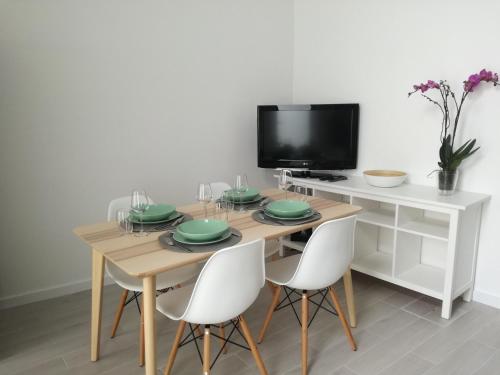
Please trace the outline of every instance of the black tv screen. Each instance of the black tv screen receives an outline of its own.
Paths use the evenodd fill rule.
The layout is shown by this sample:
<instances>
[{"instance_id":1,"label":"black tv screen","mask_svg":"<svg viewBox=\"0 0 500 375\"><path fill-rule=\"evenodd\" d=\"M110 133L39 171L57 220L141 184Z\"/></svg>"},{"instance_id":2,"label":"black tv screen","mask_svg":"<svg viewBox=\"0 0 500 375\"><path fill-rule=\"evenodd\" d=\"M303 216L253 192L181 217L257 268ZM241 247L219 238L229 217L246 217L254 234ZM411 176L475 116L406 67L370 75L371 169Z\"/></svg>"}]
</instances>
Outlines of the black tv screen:
<instances>
[{"instance_id":1,"label":"black tv screen","mask_svg":"<svg viewBox=\"0 0 500 375\"><path fill-rule=\"evenodd\" d=\"M355 169L357 164L357 157L359 110L359 104L323 104L321 105L270 105L258 106L257 122L258 134L258 166L262 168L296 168L316 170L347 169Z\"/></svg>"}]
</instances>

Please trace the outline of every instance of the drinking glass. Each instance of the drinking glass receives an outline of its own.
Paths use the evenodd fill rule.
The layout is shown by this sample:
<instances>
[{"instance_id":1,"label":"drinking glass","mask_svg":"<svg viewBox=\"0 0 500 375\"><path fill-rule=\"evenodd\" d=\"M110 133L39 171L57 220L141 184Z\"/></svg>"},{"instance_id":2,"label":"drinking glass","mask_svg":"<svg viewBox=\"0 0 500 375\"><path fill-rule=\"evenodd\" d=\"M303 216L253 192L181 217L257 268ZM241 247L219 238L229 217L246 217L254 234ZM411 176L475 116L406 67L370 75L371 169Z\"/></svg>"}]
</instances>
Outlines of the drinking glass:
<instances>
[{"instance_id":1,"label":"drinking glass","mask_svg":"<svg viewBox=\"0 0 500 375\"><path fill-rule=\"evenodd\" d=\"M297 196L297 199L303 201L307 201L307 196L308 196L307 192L307 188L303 186L297 185L295 187L295 192Z\"/></svg>"},{"instance_id":2,"label":"drinking glass","mask_svg":"<svg viewBox=\"0 0 500 375\"><path fill-rule=\"evenodd\" d=\"M280 174L279 178L278 179L278 184L280 189L285 191L285 201L287 198L287 194L288 190L293 184L293 179L291 170L283 169Z\"/></svg>"},{"instance_id":3,"label":"drinking glass","mask_svg":"<svg viewBox=\"0 0 500 375\"><path fill-rule=\"evenodd\" d=\"M144 231L143 218L144 213L147 209L149 205L149 200L148 196L144 190L135 190L132 192L131 205L131 211L137 215L139 219L140 223L140 231L136 232L136 236L145 236L150 234Z\"/></svg>"},{"instance_id":4,"label":"drinking glass","mask_svg":"<svg viewBox=\"0 0 500 375\"><path fill-rule=\"evenodd\" d=\"M228 191L224 191L222 195L221 202L222 203L226 213L226 221L229 221L229 216L231 211L233 211L235 206L233 200L231 196L232 193L231 190L226 190Z\"/></svg>"},{"instance_id":5,"label":"drinking glass","mask_svg":"<svg viewBox=\"0 0 500 375\"><path fill-rule=\"evenodd\" d=\"M214 215L214 219L224 221L228 222L229 220L229 209L226 201L220 200L216 202L215 201Z\"/></svg>"},{"instance_id":6,"label":"drinking glass","mask_svg":"<svg viewBox=\"0 0 500 375\"><path fill-rule=\"evenodd\" d=\"M213 196L210 184L205 183L201 183L198 185L197 196L197 200L204 205L204 215L206 220L208 219L207 204L212 200Z\"/></svg>"},{"instance_id":7,"label":"drinking glass","mask_svg":"<svg viewBox=\"0 0 500 375\"><path fill-rule=\"evenodd\" d=\"M241 203L242 203L241 197L243 193L244 193L248 191L248 180L246 175L245 174L241 174L236 176L234 187L235 201L239 203L239 209L240 211L244 211L245 209Z\"/></svg>"},{"instance_id":8,"label":"drinking glass","mask_svg":"<svg viewBox=\"0 0 500 375\"><path fill-rule=\"evenodd\" d=\"M118 226L119 229L122 235L125 235L133 232L133 225L131 221L130 220L130 210L128 209L120 209L116 211L116 219Z\"/></svg>"}]
</instances>

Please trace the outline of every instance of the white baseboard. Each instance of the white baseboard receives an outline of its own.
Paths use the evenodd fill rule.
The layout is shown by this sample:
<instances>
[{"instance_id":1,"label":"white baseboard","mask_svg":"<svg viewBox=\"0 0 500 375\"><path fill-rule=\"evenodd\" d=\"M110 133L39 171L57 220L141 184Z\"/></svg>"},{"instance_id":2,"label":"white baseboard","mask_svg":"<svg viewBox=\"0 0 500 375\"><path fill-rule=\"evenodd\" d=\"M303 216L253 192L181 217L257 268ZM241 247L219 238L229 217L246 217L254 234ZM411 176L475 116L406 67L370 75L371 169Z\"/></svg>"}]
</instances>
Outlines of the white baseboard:
<instances>
[{"instance_id":1,"label":"white baseboard","mask_svg":"<svg viewBox=\"0 0 500 375\"><path fill-rule=\"evenodd\" d=\"M493 294L480 290L475 289L473 293L473 300L477 302L481 303L500 309L500 296L495 294Z\"/></svg>"},{"instance_id":2,"label":"white baseboard","mask_svg":"<svg viewBox=\"0 0 500 375\"><path fill-rule=\"evenodd\" d=\"M58 297L79 292L82 291L91 289L91 279L89 279L60 285L52 287L30 291L22 294L0 298L0 309L4 309L39 301ZM108 285L114 283L106 274L103 284Z\"/></svg>"}]
</instances>

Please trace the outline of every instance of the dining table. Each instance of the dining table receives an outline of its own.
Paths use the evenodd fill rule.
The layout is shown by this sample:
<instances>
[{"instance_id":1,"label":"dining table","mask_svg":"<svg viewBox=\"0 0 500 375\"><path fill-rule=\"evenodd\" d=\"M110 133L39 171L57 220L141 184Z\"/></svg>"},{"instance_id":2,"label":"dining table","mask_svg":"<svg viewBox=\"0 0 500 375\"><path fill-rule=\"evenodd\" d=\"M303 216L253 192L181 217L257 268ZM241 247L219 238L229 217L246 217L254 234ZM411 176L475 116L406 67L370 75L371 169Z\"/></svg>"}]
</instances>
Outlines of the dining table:
<instances>
[{"instance_id":1,"label":"dining table","mask_svg":"<svg viewBox=\"0 0 500 375\"><path fill-rule=\"evenodd\" d=\"M211 251L201 253L189 252L182 252L177 249L171 249L160 243L159 238L164 232L152 232L145 236L136 236L132 234L123 234L116 222L103 222L94 224L80 226L74 229L74 233L92 249L91 337L91 362L99 359L104 272L106 261L113 263L129 275L142 279L144 298L145 375L157 374L155 317L156 303L156 276L160 273L203 261L209 258L215 252ZM249 242L258 239L272 240L300 231L316 227L324 222L356 214L362 207L315 196L308 196L306 199L314 210L321 214L321 218L316 221L297 225L271 225L258 222L252 218L252 210L231 211L228 218L229 225L241 232L241 243ZM344 276L344 285L346 292L346 299L351 325L355 326L355 312L350 269ZM195 219L204 218L204 209L198 202L175 208L178 212L190 215ZM275 188L261 190L261 195L274 200L285 199L285 192ZM295 193L288 193L288 199Z\"/></svg>"}]
</instances>

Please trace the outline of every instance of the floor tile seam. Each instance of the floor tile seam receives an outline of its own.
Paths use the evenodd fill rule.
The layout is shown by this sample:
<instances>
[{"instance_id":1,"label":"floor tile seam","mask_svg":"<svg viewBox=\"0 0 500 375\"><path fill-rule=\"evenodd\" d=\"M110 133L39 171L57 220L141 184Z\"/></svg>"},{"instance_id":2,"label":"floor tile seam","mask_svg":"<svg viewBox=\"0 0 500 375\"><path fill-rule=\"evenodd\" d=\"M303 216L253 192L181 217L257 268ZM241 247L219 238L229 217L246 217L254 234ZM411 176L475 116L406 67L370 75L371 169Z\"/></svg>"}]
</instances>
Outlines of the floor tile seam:
<instances>
[{"instance_id":1,"label":"floor tile seam","mask_svg":"<svg viewBox=\"0 0 500 375\"><path fill-rule=\"evenodd\" d=\"M420 319L430 323L441 329L443 329L449 326L450 325L444 326L443 326L430 319L429 319L414 312L406 310L402 308L401 311L403 311L412 315Z\"/></svg>"},{"instance_id":2,"label":"floor tile seam","mask_svg":"<svg viewBox=\"0 0 500 375\"><path fill-rule=\"evenodd\" d=\"M437 363L426 359L421 357L421 356L416 353L412 353L415 355L419 358L426 361L433 363L433 365L434 366L429 369L425 371L423 375L424 375L434 368L433 367L437 367L438 366L454 353L459 350L462 345L469 341L474 341L478 343L480 342L474 339L468 339L459 347L454 350L453 350L446 354L446 355L441 361ZM495 352L500 351L497 349L492 347L485 344L482 345L488 346L490 349L494 349L490 355L474 373L474 374L478 372L480 368L484 367L489 360L495 355Z\"/></svg>"},{"instance_id":3,"label":"floor tile seam","mask_svg":"<svg viewBox=\"0 0 500 375\"><path fill-rule=\"evenodd\" d=\"M484 361L482 365L479 367L478 368L472 375L478 374L482 368L486 367L486 366L488 363L493 357L496 353L500 353L500 350L498 349L496 349L488 359L489 360Z\"/></svg>"},{"instance_id":4,"label":"floor tile seam","mask_svg":"<svg viewBox=\"0 0 500 375\"><path fill-rule=\"evenodd\" d=\"M383 318L373 322L366 327L363 328L364 331L366 331L371 334L381 338L384 339L384 340L393 336L393 334L392 334L389 336L382 336L371 331L370 332L370 327L371 327L380 322ZM409 327L412 324L416 322L414 321L412 321L399 328L401 329L398 330L398 331L405 328ZM389 318L398 313L399 310L396 311L387 318ZM412 314L410 313L408 314L414 317L416 317ZM407 313L409 312L403 311ZM417 318L419 318L418 315Z\"/></svg>"},{"instance_id":5,"label":"floor tile seam","mask_svg":"<svg viewBox=\"0 0 500 375\"><path fill-rule=\"evenodd\" d=\"M400 360L404 358L410 354L415 355L417 355L413 352L415 348L412 348L407 352L403 354L397 359L392 362L387 366L380 371L372 375L376 375L381 374L381 373L389 368ZM430 364L431 366L430 368L434 367L435 365L434 363L426 359L420 357L420 356L416 356L420 359Z\"/></svg>"},{"instance_id":6,"label":"floor tile seam","mask_svg":"<svg viewBox=\"0 0 500 375\"><path fill-rule=\"evenodd\" d=\"M405 353L400 356L397 360L393 361L390 365L385 367L380 371L377 374L381 373L383 371L389 367L400 359L412 352L418 347L424 343L428 340L435 336L438 332L436 332L436 333L421 341L420 341L414 345ZM395 335L397 332L388 337L381 337L383 338L382 342L386 342L391 340ZM435 363L427 359L421 358L419 355L419 358L424 360L434 365L435 365ZM352 370L352 368L348 366L350 362L351 364L354 360L355 359L351 360L346 363L346 367L349 367L350 370ZM411 314L422 320L426 321L428 320L423 319L419 316L415 314ZM416 322L412 322L401 329L403 329L409 327L410 325L415 323ZM375 344L372 348L368 349L368 351L363 353L364 354L371 350L375 347ZM430 322L434 324L436 323ZM372 334L371 332L368 333Z\"/></svg>"}]
</instances>

